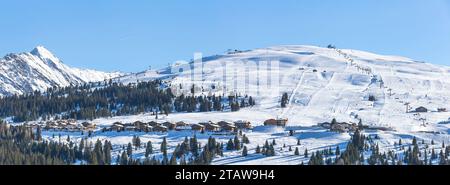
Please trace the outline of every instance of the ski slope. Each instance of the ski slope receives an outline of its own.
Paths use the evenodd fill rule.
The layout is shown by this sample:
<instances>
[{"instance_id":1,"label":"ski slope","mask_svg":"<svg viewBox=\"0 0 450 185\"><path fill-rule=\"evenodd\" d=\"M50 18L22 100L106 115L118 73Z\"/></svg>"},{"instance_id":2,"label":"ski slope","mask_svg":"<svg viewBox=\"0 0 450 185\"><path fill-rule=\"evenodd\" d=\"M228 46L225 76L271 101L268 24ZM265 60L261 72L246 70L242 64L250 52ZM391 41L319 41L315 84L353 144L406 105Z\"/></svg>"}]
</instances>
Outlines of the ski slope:
<instances>
[{"instance_id":1,"label":"ski slope","mask_svg":"<svg viewBox=\"0 0 450 185\"><path fill-rule=\"evenodd\" d=\"M257 106L242 111L246 113L212 113L211 119L246 118L261 125L261 120L244 115L253 113L265 118L288 118L290 126L311 126L321 122L330 121L333 117L340 121L357 122L361 119L364 125L390 127L398 131L412 132L423 131L446 131L430 126L419 126L418 118L426 118L429 125L446 120L450 117L449 112L435 112L439 108L445 108L450 109L450 67L418 62L408 58L396 56L385 56L357 50L323 48L312 46L278 46L203 58L203 63L202 80L192 81L190 71L179 73L172 73L170 68L154 71L148 71L119 78L115 80L127 83L161 78L165 80L176 94L188 94L193 83L200 90L197 94L210 95L247 94L257 98ZM258 72L256 66L249 65L248 61L260 62L274 60L280 61L279 70L271 72L280 75L280 92L274 95L272 90L259 85L257 79L247 76L258 76L262 78L267 71L262 70ZM223 82L224 63L242 72L234 76L226 74L226 80L241 81L246 78L247 89L227 87ZM415 116L411 113L406 113L405 102L410 102L410 107L416 108L422 105L431 111ZM287 108L281 109L279 101L283 92L289 93L289 103ZM376 102L367 101L370 95L375 96ZM177 119L186 115L176 115L168 116ZM202 115L207 120L209 115ZM179 89L180 84L186 88ZM258 88L260 92L253 92ZM243 73L247 70L248 74Z\"/></svg>"}]
</instances>

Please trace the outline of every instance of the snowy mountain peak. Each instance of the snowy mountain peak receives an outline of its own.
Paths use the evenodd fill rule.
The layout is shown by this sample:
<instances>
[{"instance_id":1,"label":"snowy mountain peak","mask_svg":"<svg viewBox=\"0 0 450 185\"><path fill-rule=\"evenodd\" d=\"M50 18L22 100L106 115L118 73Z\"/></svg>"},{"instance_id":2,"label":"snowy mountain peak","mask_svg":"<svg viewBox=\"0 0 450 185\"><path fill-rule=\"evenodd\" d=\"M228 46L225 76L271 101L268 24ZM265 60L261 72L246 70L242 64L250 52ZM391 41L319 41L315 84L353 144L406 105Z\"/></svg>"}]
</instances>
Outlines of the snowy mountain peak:
<instances>
[{"instance_id":1,"label":"snowy mountain peak","mask_svg":"<svg viewBox=\"0 0 450 185\"><path fill-rule=\"evenodd\" d=\"M43 46L39 45L40 46L35 47L30 53L36 56L42 57L45 58L56 58L53 54L53 53L48 50L48 49Z\"/></svg>"},{"instance_id":2,"label":"snowy mountain peak","mask_svg":"<svg viewBox=\"0 0 450 185\"><path fill-rule=\"evenodd\" d=\"M47 63L50 64L55 65L58 63L62 63L55 55L43 46L39 45L29 53L41 59Z\"/></svg>"},{"instance_id":3,"label":"snowy mountain peak","mask_svg":"<svg viewBox=\"0 0 450 185\"><path fill-rule=\"evenodd\" d=\"M39 45L33 49L30 53L37 55L39 55L48 54L53 55L48 49L41 45Z\"/></svg>"},{"instance_id":4,"label":"snowy mountain peak","mask_svg":"<svg viewBox=\"0 0 450 185\"><path fill-rule=\"evenodd\" d=\"M51 87L62 87L77 84L81 84L89 82L94 82L101 81L119 76L122 74L120 73L109 73L92 70L79 69L70 67L64 64L51 52L43 46L38 46L30 52L15 54L10 54L0 59L0 97L16 94L22 94L34 91L44 91Z\"/></svg>"}]
</instances>

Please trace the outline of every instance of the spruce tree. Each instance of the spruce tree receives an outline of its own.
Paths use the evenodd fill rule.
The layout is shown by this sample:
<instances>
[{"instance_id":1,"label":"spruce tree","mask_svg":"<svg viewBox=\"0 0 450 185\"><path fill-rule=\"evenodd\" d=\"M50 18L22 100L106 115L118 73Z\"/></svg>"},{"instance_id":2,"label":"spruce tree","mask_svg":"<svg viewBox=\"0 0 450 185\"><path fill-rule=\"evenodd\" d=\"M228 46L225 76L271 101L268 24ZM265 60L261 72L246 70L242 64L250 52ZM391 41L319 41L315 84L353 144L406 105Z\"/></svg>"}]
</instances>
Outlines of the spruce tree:
<instances>
[{"instance_id":1,"label":"spruce tree","mask_svg":"<svg viewBox=\"0 0 450 185\"><path fill-rule=\"evenodd\" d=\"M149 155L153 153L153 149L152 142L150 141L148 141L146 146L146 150L145 155L146 158L150 156Z\"/></svg>"},{"instance_id":2,"label":"spruce tree","mask_svg":"<svg viewBox=\"0 0 450 185\"><path fill-rule=\"evenodd\" d=\"M164 137L162 143L161 144L160 151L163 153L167 154L167 142L166 137Z\"/></svg>"},{"instance_id":3,"label":"spruce tree","mask_svg":"<svg viewBox=\"0 0 450 185\"><path fill-rule=\"evenodd\" d=\"M133 148L131 143L128 143L126 151L127 156L131 158L133 152Z\"/></svg>"},{"instance_id":4,"label":"spruce tree","mask_svg":"<svg viewBox=\"0 0 450 185\"><path fill-rule=\"evenodd\" d=\"M248 155L247 147L245 146L243 147L242 156L244 156L244 157Z\"/></svg>"},{"instance_id":5,"label":"spruce tree","mask_svg":"<svg viewBox=\"0 0 450 185\"><path fill-rule=\"evenodd\" d=\"M309 153L308 155L308 149L306 148L304 152L304 157L307 158L308 158Z\"/></svg>"},{"instance_id":6,"label":"spruce tree","mask_svg":"<svg viewBox=\"0 0 450 185\"><path fill-rule=\"evenodd\" d=\"M235 148L235 146L232 140L233 139L229 139L229 140L226 147L227 150L234 150Z\"/></svg>"},{"instance_id":7,"label":"spruce tree","mask_svg":"<svg viewBox=\"0 0 450 185\"><path fill-rule=\"evenodd\" d=\"M244 134L242 138L242 143L249 144L250 142L247 136Z\"/></svg>"},{"instance_id":8,"label":"spruce tree","mask_svg":"<svg viewBox=\"0 0 450 185\"><path fill-rule=\"evenodd\" d=\"M238 137L236 136L235 135L234 142L234 147L236 150L240 150L241 148L241 144Z\"/></svg>"},{"instance_id":9,"label":"spruce tree","mask_svg":"<svg viewBox=\"0 0 450 185\"><path fill-rule=\"evenodd\" d=\"M299 150L297 146L294 153L294 155L298 155L296 156L300 155L299 152Z\"/></svg>"},{"instance_id":10,"label":"spruce tree","mask_svg":"<svg viewBox=\"0 0 450 185\"><path fill-rule=\"evenodd\" d=\"M335 155L338 156L339 156L341 152L340 151L339 144L336 148Z\"/></svg>"},{"instance_id":11,"label":"spruce tree","mask_svg":"<svg viewBox=\"0 0 450 185\"><path fill-rule=\"evenodd\" d=\"M38 141L42 141L42 130L41 126L39 126L37 127L36 136L36 140Z\"/></svg>"},{"instance_id":12,"label":"spruce tree","mask_svg":"<svg viewBox=\"0 0 450 185\"><path fill-rule=\"evenodd\" d=\"M171 157L169 164L170 165L177 165L177 161L175 156L174 153Z\"/></svg>"},{"instance_id":13,"label":"spruce tree","mask_svg":"<svg viewBox=\"0 0 450 185\"><path fill-rule=\"evenodd\" d=\"M121 156L120 159L120 165L127 165L128 164L128 160L127 153L124 151L123 151Z\"/></svg>"},{"instance_id":14,"label":"spruce tree","mask_svg":"<svg viewBox=\"0 0 450 185\"><path fill-rule=\"evenodd\" d=\"M105 148L103 149L104 155L104 161L106 165L110 165L112 161L111 156L112 145L110 141L105 140L103 147Z\"/></svg>"}]
</instances>

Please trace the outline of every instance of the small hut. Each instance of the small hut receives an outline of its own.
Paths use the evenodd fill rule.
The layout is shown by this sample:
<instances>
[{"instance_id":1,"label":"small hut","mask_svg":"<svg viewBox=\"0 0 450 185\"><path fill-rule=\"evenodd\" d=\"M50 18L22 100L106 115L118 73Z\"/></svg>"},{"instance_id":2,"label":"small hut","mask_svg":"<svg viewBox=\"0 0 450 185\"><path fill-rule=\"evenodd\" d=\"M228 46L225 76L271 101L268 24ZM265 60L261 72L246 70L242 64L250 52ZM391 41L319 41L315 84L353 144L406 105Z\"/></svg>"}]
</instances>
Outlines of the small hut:
<instances>
[{"instance_id":1,"label":"small hut","mask_svg":"<svg viewBox=\"0 0 450 185\"><path fill-rule=\"evenodd\" d=\"M416 107L415 112L428 112L428 109L422 106L417 108Z\"/></svg>"},{"instance_id":2,"label":"small hut","mask_svg":"<svg viewBox=\"0 0 450 185\"><path fill-rule=\"evenodd\" d=\"M447 109L445 108L438 108L437 111L440 112L447 112Z\"/></svg>"}]
</instances>

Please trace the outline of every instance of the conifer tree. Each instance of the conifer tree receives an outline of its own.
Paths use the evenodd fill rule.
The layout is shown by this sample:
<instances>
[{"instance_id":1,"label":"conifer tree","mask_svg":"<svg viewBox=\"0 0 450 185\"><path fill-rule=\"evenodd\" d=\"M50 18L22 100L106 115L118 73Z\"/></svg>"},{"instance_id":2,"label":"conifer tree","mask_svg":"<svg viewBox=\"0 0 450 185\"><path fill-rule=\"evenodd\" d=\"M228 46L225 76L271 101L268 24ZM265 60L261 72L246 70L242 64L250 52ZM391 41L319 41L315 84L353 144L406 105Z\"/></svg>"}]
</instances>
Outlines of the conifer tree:
<instances>
[{"instance_id":1,"label":"conifer tree","mask_svg":"<svg viewBox=\"0 0 450 185\"><path fill-rule=\"evenodd\" d=\"M232 140L233 139L229 139L229 140L226 147L227 150L234 150L235 146Z\"/></svg>"},{"instance_id":2,"label":"conifer tree","mask_svg":"<svg viewBox=\"0 0 450 185\"><path fill-rule=\"evenodd\" d=\"M128 160L127 153L124 151L123 151L120 158L120 165L127 165L128 164Z\"/></svg>"},{"instance_id":3,"label":"conifer tree","mask_svg":"<svg viewBox=\"0 0 450 185\"><path fill-rule=\"evenodd\" d=\"M235 135L234 142L234 149L239 150L241 149L241 142L240 142L238 137L236 136Z\"/></svg>"},{"instance_id":4,"label":"conifer tree","mask_svg":"<svg viewBox=\"0 0 450 185\"><path fill-rule=\"evenodd\" d=\"M177 161L175 155L172 155L170 160L169 165L177 165Z\"/></svg>"},{"instance_id":5,"label":"conifer tree","mask_svg":"<svg viewBox=\"0 0 450 185\"><path fill-rule=\"evenodd\" d=\"M110 165L112 161L111 157L112 145L110 141L106 140L105 141L103 147L104 147L103 152L104 150L104 162L106 165Z\"/></svg>"},{"instance_id":6,"label":"conifer tree","mask_svg":"<svg viewBox=\"0 0 450 185\"><path fill-rule=\"evenodd\" d=\"M131 143L128 143L126 151L127 156L131 158L133 152L133 148Z\"/></svg>"},{"instance_id":7,"label":"conifer tree","mask_svg":"<svg viewBox=\"0 0 450 185\"><path fill-rule=\"evenodd\" d=\"M336 148L335 155L338 156L339 156L341 152L340 151L339 144Z\"/></svg>"},{"instance_id":8,"label":"conifer tree","mask_svg":"<svg viewBox=\"0 0 450 185\"><path fill-rule=\"evenodd\" d=\"M294 155L298 155L296 156L300 155L298 147L296 147L294 154Z\"/></svg>"},{"instance_id":9,"label":"conifer tree","mask_svg":"<svg viewBox=\"0 0 450 185\"><path fill-rule=\"evenodd\" d=\"M247 144L251 143L250 142L247 136L244 134L242 138L242 143Z\"/></svg>"},{"instance_id":10,"label":"conifer tree","mask_svg":"<svg viewBox=\"0 0 450 185\"><path fill-rule=\"evenodd\" d=\"M248 155L247 147L245 146L243 147L242 156L244 156L244 157Z\"/></svg>"},{"instance_id":11,"label":"conifer tree","mask_svg":"<svg viewBox=\"0 0 450 185\"><path fill-rule=\"evenodd\" d=\"M166 137L164 137L162 142L161 145L160 149L163 154L163 155L167 155L167 142Z\"/></svg>"},{"instance_id":12,"label":"conifer tree","mask_svg":"<svg viewBox=\"0 0 450 185\"><path fill-rule=\"evenodd\" d=\"M150 141L148 141L146 147L145 157L149 157L149 155L153 153L153 149L152 142Z\"/></svg>"}]
</instances>

